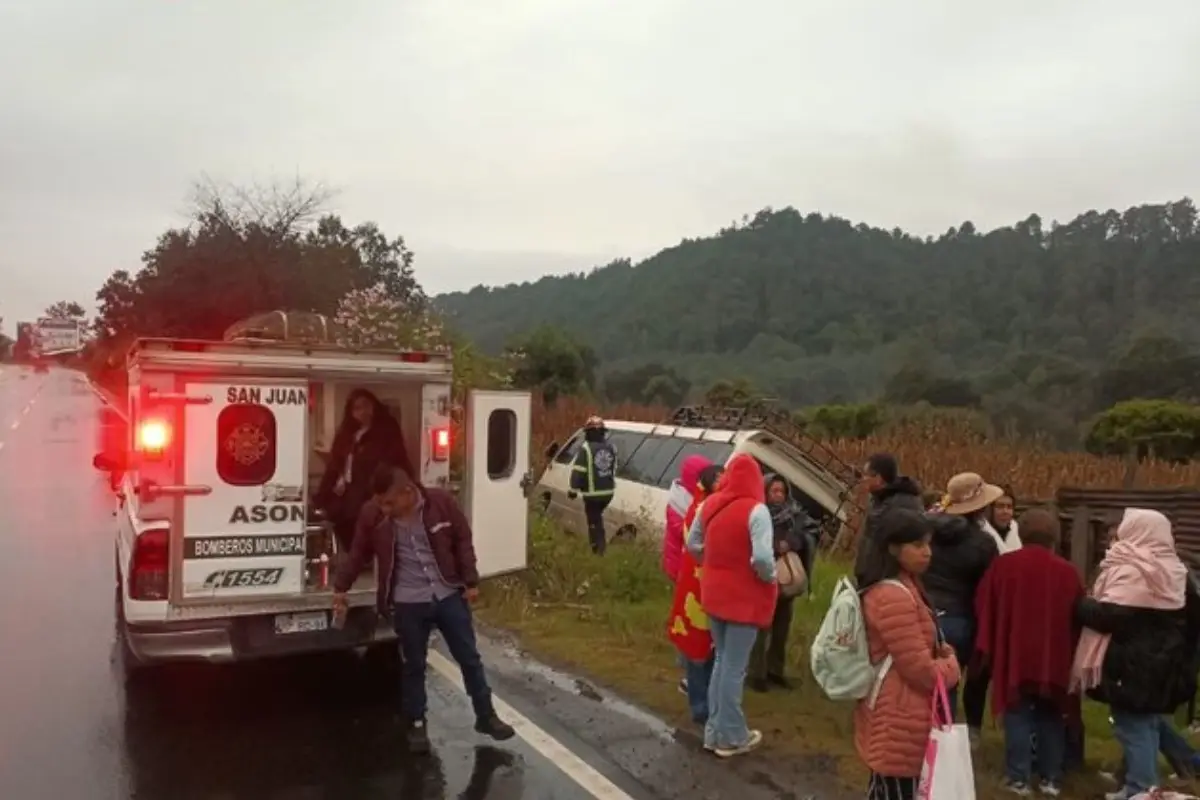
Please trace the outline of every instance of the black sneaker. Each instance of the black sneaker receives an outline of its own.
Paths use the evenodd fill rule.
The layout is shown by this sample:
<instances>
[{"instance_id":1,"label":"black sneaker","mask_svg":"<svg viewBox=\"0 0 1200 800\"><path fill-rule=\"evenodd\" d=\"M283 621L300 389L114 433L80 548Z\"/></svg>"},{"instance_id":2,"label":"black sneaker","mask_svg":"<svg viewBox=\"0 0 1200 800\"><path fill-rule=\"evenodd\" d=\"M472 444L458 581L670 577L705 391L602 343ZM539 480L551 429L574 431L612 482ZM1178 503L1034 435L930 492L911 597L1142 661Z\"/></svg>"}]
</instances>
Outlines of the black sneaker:
<instances>
[{"instance_id":1,"label":"black sneaker","mask_svg":"<svg viewBox=\"0 0 1200 800\"><path fill-rule=\"evenodd\" d=\"M427 754L431 751L431 746L426 726L425 719L413 721L409 726L406 735L407 745L409 752L415 754Z\"/></svg>"},{"instance_id":2,"label":"black sneaker","mask_svg":"<svg viewBox=\"0 0 1200 800\"><path fill-rule=\"evenodd\" d=\"M504 722L494 714L488 717L477 719L475 726L475 731L498 741L502 741L510 739L515 735L515 731L512 726Z\"/></svg>"},{"instance_id":3,"label":"black sneaker","mask_svg":"<svg viewBox=\"0 0 1200 800\"><path fill-rule=\"evenodd\" d=\"M748 684L753 691L761 693L767 692L769 688L767 680L762 678L755 678L748 681Z\"/></svg>"},{"instance_id":4,"label":"black sneaker","mask_svg":"<svg viewBox=\"0 0 1200 800\"><path fill-rule=\"evenodd\" d=\"M790 680L783 675L775 674L769 674L767 677L767 682L783 689L788 690L792 689L792 684Z\"/></svg>"}]
</instances>

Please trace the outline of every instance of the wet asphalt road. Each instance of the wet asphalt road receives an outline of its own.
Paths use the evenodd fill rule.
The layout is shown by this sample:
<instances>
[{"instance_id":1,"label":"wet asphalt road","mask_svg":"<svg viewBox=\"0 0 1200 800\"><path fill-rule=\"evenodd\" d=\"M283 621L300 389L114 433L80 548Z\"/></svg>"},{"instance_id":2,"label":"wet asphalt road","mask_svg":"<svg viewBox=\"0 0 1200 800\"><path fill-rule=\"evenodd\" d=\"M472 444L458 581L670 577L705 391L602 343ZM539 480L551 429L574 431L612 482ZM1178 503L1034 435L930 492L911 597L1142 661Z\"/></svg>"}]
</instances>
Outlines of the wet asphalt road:
<instances>
[{"instance_id":1,"label":"wet asphalt road","mask_svg":"<svg viewBox=\"0 0 1200 800\"><path fill-rule=\"evenodd\" d=\"M731 798L826 797L768 773L755 760L724 764L700 752L693 739L581 682L538 665L498 638L480 641L501 711L522 733L513 741L493 745L473 732L470 706L459 684L433 669L428 680L434 755L418 759L405 754L395 713L398 693L392 665L347 654L219 667L197 665L163 670L128 691L115 666L113 502L103 477L90 467L97 440L98 397L77 373L56 369L42 375L20 366L0 365L0 724L0 799L5 800L268 800L471 798L632 798Z\"/></svg>"}]
</instances>

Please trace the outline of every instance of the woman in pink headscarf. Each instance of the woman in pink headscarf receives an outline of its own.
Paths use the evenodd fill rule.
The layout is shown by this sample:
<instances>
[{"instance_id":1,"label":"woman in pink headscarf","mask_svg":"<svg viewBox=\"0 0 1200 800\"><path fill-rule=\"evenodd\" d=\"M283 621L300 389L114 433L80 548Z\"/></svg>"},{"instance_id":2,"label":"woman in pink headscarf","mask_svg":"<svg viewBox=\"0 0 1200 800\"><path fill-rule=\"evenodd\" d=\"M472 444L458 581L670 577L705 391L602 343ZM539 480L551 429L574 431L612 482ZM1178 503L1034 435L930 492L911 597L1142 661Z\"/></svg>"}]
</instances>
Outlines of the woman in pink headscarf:
<instances>
[{"instance_id":1,"label":"woman in pink headscarf","mask_svg":"<svg viewBox=\"0 0 1200 800\"><path fill-rule=\"evenodd\" d=\"M1087 691L1090 696L1111 706L1115 734L1122 748L1127 767L1124 787L1108 796L1109 800L1124 800L1159 786L1157 764L1162 715L1171 713L1196 692L1196 677L1191 668L1196 644L1185 610L1188 579L1187 570L1176 553L1170 522L1158 511L1132 508L1126 510L1089 596L1079 601L1075 615L1084 628L1075 656L1072 672L1072 689Z\"/></svg>"}]
</instances>

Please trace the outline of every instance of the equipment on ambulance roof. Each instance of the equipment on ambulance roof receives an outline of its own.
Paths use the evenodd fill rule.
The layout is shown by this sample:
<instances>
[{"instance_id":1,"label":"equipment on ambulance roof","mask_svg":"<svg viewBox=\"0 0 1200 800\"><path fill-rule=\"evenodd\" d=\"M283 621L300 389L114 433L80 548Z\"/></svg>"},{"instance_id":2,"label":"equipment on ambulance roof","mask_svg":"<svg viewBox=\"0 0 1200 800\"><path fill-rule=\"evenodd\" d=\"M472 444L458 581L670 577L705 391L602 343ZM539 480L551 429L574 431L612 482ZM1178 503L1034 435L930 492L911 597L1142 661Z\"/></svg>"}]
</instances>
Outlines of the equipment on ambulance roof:
<instances>
[{"instance_id":1,"label":"equipment on ambulance roof","mask_svg":"<svg viewBox=\"0 0 1200 800\"><path fill-rule=\"evenodd\" d=\"M324 315L312 312L276 310L252 315L236 322L227 328L223 336L224 341L259 340L332 343L338 340L339 326Z\"/></svg>"}]
</instances>

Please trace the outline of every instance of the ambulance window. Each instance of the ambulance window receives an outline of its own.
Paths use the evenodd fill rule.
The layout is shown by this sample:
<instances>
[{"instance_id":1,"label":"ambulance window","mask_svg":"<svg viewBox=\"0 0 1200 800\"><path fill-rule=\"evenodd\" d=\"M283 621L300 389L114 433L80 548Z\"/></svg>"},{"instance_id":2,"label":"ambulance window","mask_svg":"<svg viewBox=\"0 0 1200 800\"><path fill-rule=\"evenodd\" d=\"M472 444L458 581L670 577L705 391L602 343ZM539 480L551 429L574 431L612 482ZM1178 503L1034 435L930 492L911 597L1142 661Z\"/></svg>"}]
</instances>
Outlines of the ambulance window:
<instances>
[{"instance_id":1,"label":"ambulance window","mask_svg":"<svg viewBox=\"0 0 1200 800\"><path fill-rule=\"evenodd\" d=\"M275 417L271 410L265 406L256 404L233 404L222 409L217 419L217 472L222 481L231 486L257 486L269 482L275 474L277 455L277 426Z\"/></svg>"},{"instance_id":2,"label":"ambulance window","mask_svg":"<svg viewBox=\"0 0 1200 800\"><path fill-rule=\"evenodd\" d=\"M489 477L493 480L500 480L511 476L515 467L517 442L517 416L511 409L496 409L489 414L487 428L487 468Z\"/></svg>"}]
</instances>

